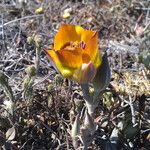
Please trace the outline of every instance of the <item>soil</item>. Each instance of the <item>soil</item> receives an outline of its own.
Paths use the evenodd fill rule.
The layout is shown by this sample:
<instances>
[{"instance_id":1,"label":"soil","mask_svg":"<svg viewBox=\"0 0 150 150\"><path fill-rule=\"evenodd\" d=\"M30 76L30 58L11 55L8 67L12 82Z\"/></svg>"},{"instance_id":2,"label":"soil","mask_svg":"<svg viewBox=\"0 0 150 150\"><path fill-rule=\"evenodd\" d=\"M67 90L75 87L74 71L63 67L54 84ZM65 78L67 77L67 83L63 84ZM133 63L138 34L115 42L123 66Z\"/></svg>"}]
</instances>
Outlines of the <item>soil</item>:
<instances>
[{"instance_id":1,"label":"soil","mask_svg":"<svg viewBox=\"0 0 150 150\"><path fill-rule=\"evenodd\" d=\"M74 103L79 100L84 106L84 100L80 85L75 82L63 78L53 66L52 62L48 59L43 50L53 43L54 37L61 24L71 24L80 25L85 28L98 31L99 37L99 48L102 52L107 51L111 72L111 82L103 95L99 100L99 106L96 110L95 115L95 121L97 125L97 129L94 136L94 139L88 149L93 150L150 150L150 53L150 0L145 0L141 1L137 0L107 0L103 1L99 0L28 0L0 0L0 72L0 110L0 149L27 150L73 150L72 140L70 135L71 125L76 115ZM117 147L110 147L112 131L119 128L117 138ZM69 9L69 17L63 17L64 13ZM33 66L38 66L38 72L35 71ZM39 53L37 58L37 50Z\"/></svg>"}]
</instances>

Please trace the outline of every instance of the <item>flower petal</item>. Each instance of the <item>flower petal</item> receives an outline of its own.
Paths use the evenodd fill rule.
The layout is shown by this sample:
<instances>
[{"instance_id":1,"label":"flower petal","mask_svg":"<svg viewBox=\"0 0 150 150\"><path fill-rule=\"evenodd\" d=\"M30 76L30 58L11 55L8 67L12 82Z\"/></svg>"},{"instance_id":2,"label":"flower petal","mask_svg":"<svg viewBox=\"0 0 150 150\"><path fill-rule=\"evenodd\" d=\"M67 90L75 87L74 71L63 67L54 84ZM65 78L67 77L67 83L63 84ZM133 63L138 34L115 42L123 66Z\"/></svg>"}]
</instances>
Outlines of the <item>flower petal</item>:
<instances>
[{"instance_id":1,"label":"flower petal","mask_svg":"<svg viewBox=\"0 0 150 150\"><path fill-rule=\"evenodd\" d=\"M89 41L95 34L96 33L98 32L84 29L82 32L81 39L81 41L84 41L85 43L89 42ZM98 38L98 37L97 36L97 38Z\"/></svg>"},{"instance_id":2,"label":"flower petal","mask_svg":"<svg viewBox=\"0 0 150 150\"><path fill-rule=\"evenodd\" d=\"M72 77L73 80L75 80L81 84L88 83L86 82L91 82L94 78L96 74L96 70L92 62L91 61L87 64L82 64L81 68L77 69L74 73Z\"/></svg>"},{"instance_id":3,"label":"flower petal","mask_svg":"<svg viewBox=\"0 0 150 150\"><path fill-rule=\"evenodd\" d=\"M73 42L82 40L81 39L81 33L82 33L84 29L80 26L76 25L78 26L73 25L63 24L59 29L55 37L54 42L54 48L56 51L62 49L60 48L64 46L64 44L65 44L72 41Z\"/></svg>"},{"instance_id":4,"label":"flower petal","mask_svg":"<svg viewBox=\"0 0 150 150\"><path fill-rule=\"evenodd\" d=\"M90 56L91 58L91 60L96 68L98 68L100 66L101 62L101 57L98 50L98 33L94 31L87 30L83 30L85 31L82 33L81 41L82 40L86 43L86 47L84 53ZM84 60L83 61L84 63Z\"/></svg>"},{"instance_id":5,"label":"flower petal","mask_svg":"<svg viewBox=\"0 0 150 150\"><path fill-rule=\"evenodd\" d=\"M52 59L56 66L63 76L67 78L73 75L74 71L82 65L82 50L80 49L76 49L71 51L69 50L64 49L62 50L56 51L52 50L48 50L47 53L51 59Z\"/></svg>"}]
</instances>

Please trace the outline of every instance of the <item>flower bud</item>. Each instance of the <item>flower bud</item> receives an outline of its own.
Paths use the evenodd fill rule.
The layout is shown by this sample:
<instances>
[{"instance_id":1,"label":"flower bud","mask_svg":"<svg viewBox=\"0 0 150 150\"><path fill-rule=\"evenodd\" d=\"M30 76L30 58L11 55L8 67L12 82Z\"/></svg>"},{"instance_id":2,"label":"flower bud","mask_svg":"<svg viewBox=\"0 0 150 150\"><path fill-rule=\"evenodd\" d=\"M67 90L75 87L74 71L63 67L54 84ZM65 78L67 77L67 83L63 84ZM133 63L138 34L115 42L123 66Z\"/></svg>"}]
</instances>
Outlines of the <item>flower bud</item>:
<instances>
[{"instance_id":1,"label":"flower bud","mask_svg":"<svg viewBox=\"0 0 150 150\"><path fill-rule=\"evenodd\" d=\"M33 36L29 36L27 39L27 43L30 44L34 43L34 39Z\"/></svg>"},{"instance_id":2,"label":"flower bud","mask_svg":"<svg viewBox=\"0 0 150 150\"><path fill-rule=\"evenodd\" d=\"M63 81L64 81L62 76L59 74L57 74L54 79L54 82L56 86L62 86L63 85Z\"/></svg>"},{"instance_id":3,"label":"flower bud","mask_svg":"<svg viewBox=\"0 0 150 150\"><path fill-rule=\"evenodd\" d=\"M34 66L28 66L25 70L25 72L29 75L27 76L32 77L36 75L36 70Z\"/></svg>"},{"instance_id":4,"label":"flower bud","mask_svg":"<svg viewBox=\"0 0 150 150\"><path fill-rule=\"evenodd\" d=\"M43 39L41 35L35 35L34 40L36 47L40 47L42 43Z\"/></svg>"},{"instance_id":5,"label":"flower bud","mask_svg":"<svg viewBox=\"0 0 150 150\"><path fill-rule=\"evenodd\" d=\"M110 68L107 55L107 53L106 51L102 58L102 63L98 70L96 75L93 81L94 88L95 90L95 94L98 95L99 95L101 91L105 90L105 88L109 85L110 79Z\"/></svg>"},{"instance_id":6,"label":"flower bud","mask_svg":"<svg viewBox=\"0 0 150 150\"><path fill-rule=\"evenodd\" d=\"M40 14L44 13L44 8L42 7L40 7L36 9L35 12L36 14Z\"/></svg>"}]
</instances>

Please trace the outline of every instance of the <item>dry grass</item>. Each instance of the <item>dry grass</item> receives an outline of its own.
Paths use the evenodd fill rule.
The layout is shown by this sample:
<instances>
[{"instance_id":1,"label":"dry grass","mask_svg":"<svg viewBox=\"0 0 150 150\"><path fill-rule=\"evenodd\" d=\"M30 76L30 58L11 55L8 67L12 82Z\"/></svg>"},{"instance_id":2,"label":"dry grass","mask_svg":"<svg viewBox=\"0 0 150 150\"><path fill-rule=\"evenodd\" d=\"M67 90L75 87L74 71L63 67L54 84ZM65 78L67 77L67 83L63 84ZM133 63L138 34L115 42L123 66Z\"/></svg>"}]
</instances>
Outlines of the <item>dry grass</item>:
<instances>
[{"instance_id":1,"label":"dry grass","mask_svg":"<svg viewBox=\"0 0 150 150\"><path fill-rule=\"evenodd\" d=\"M73 101L79 100L83 103L83 98L80 86L77 84L57 76L57 74L42 50L40 56L40 66L38 71L38 75L32 77L31 82L26 89L25 84L28 77L25 71L27 67L35 64L36 50L36 45L27 41L36 35L40 35L42 39L41 49L48 46L53 42L53 38L60 24L65 23L74 24L78 24L88 29L98 30L99 34L99 47L103 50L107 50L109 57L112 75L112 80L106 92L100 102L99 107L96 113L96 121L98 125L98 129L95 134L95 138L89 150L105 150L109 143L112 130L120 123L124 124L119 133L119 141L118 150L148 150L150 145L150 71L138 60L141 52L150 50L150 1L145 0L141 1L135 0L128 1L114 0L106 0L105 2L88 0L79 1L51 0L35 0L22 4L13 0L0 0L0 70L4 72L8 79L9 87L11 87L14 98L14 103L15 107L12 114L4 104L4 101L8 101L10 98L2 83L0 89L0 146L7 149L11 148L15 150L19 149L24 150L43 150L52 149L60 150L73 149L71 138L69 133L70 131L73 113L74 108ZM66 8L71 8L71 13L69 18L65 19L62 18L63 13ZM8 140L5 133L13 126L13 132L12 139ZM35 10L41 6L45 9L42 14L36 14Z\"/></svg>"}]
</instances>

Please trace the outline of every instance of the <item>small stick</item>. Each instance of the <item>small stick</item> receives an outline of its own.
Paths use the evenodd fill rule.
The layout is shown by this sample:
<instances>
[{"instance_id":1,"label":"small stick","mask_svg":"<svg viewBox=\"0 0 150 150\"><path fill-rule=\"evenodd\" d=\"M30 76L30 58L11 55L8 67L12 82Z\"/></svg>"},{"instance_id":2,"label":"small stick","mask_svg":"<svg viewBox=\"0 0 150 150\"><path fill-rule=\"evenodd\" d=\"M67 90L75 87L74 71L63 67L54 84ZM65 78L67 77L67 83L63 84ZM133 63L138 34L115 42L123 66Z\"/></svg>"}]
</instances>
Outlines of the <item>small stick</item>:
<instances>
[{"instance_id":1,"label":"small stick","mask_svg":"<svg viewBox=\"0 0 150 150\"><path fill-rule=\"evenodd\" d=\"M15 22L20 21L26 19L28 19L38 17L43 17L43 14L40 14L38 15L27 16L20 18L16 19L8 22L3 25L4 26L6 26Z\"/></svg>"}]
</instances>

